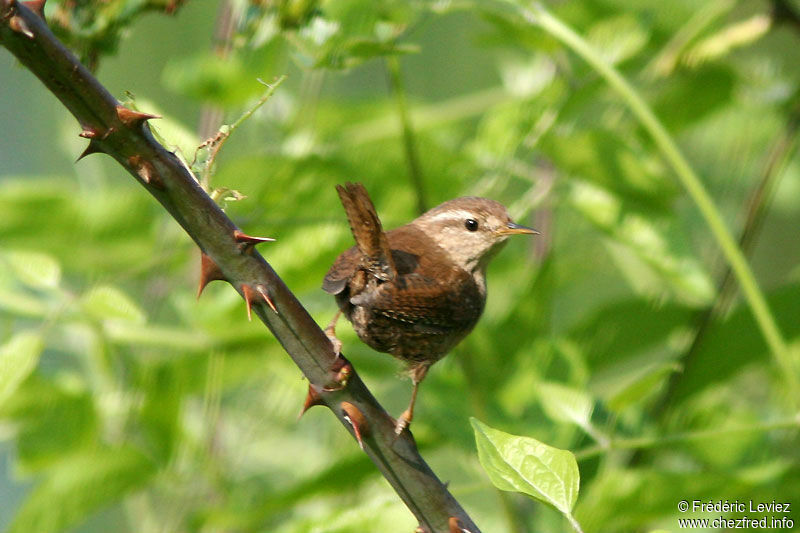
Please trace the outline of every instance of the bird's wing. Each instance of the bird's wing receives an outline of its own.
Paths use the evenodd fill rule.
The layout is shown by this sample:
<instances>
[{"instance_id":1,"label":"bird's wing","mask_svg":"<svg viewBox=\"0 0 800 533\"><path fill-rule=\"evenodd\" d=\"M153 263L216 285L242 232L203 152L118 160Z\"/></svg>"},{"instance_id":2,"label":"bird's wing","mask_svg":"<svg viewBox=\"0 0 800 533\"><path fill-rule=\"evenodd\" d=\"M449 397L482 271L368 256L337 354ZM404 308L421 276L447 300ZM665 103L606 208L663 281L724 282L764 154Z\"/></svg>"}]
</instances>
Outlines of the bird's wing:
<instances>
[{"instance_id":1,"label":"bird's wing","mask_svg":"<svg viewBox=\"0 0 800 533\"><path fill-rule=\"evenodd\" d=\"M339 255L325 276L322 287L327 293L336 295L342 292L361 265L361 260L363 255L359 249L354 246Z\"/></svg>"},{"instance_id":2,"label":"bird's wing","mask_svg":"<svg viewBox=\"0 0 800 533\"><path fill-rule=\"evenodd\" d=\"M469 275L465 272L457 278L443 282L430 279L415 273L400 276L395 282L396 286L380 285L373 291L364 291L349 300L355 305L364 306L388 319L410 324L419 332L442 333L454 329L471 329L477 321L483 310L483 300L476 285ZM441 284L447 282L447 291Z\"/></svg>"}]
</instances>

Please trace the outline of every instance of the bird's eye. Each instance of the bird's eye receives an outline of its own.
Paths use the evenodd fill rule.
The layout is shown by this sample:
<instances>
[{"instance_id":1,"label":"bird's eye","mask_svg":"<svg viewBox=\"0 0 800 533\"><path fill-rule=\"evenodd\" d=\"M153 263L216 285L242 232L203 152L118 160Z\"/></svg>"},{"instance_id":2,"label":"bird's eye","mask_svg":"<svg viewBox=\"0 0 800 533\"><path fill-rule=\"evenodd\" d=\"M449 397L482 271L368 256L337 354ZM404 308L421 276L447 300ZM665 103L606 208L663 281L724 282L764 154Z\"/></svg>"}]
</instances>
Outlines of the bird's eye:
<instances>
[{"instance_id":1,"label":"bird's eye","mask_svg":"<svg viewBox=\"0 0 800 533\"><path fill-rule=\"evenodd\" d=\"M465 227L468 231L473 232L477 231L478 229L478 222L474 219L466 219L465 223Z\"/></svg>"}]
</instances>

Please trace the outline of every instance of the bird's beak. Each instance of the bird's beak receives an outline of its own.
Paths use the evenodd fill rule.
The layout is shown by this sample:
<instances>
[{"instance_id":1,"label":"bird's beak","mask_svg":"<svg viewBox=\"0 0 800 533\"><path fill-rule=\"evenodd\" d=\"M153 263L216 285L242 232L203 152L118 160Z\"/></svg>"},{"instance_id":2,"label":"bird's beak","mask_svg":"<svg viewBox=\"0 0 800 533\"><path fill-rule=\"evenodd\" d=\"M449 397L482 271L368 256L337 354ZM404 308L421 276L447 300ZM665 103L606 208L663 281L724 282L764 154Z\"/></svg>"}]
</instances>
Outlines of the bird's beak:
<instances>
[{"instance_id":1,"label":"bird's beak","mask_svg":"<svg viewBox=\"0 0 800 533\"><path fill-rule=\"evenodd\" d=\"M532 228L511 222L508 222L505 227L499 229L498 233L502 235L524 234L528 234L539 235L540 232Z\"/></svg>"}]
</instances>

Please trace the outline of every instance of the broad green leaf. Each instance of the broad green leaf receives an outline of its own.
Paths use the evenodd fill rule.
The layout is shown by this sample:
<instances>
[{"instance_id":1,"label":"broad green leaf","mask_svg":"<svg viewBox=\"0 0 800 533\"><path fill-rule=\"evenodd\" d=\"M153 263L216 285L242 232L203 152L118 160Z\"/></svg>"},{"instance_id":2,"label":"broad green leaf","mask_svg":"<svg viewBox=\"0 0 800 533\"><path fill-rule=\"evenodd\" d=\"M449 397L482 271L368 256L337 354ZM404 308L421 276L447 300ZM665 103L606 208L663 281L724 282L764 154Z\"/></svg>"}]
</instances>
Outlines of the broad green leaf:
<instances>
[{"instance_id":1,"label":"broad green leaf","mask_svg":"<svg viewBox=\"0 0 800 533\"><path fill-rule=\"evenodd\" d=\"M552 59L544 54L537 54L524 62L515 58L508 58L500 64L500 73L504 86L511 94L521 98L530 98L540 92L553 81L556 71L556 67Z\"/></svg>"},{"instance_id":2,"label":"broad green leaf","mask_svg":"<svg viewBox=\"0 0 800 533\"><path fill-rule=\"evenodd\" d=\"M556 383L541 383L537 386L542 407L547 415L555 421L570 422L584 428L588 426L593 408L593 400L586 392Z\"/></svg>"},{"instance_id":3,"label":"broad green leaf","mask_svg":"<svg viewBox=\"0 0 800 533\"><path fill-rule=\"evenodd\" d=\"M61 269L59 264L52 256L40 252L16 250L4 253L5 257L19 281L27 286L38 289L47 288L53 288L59 285L61 277Z\"/></svg>"},{"instance_id":4,"label":"broad green leaf","mask_svg":"<svg viewBox=\"0 0 800 533\"><path fill-rule=\"evenodd\" d=\"M480 462L495 486L501 490L520 492L527 494L538 500L551 505L566 515L570 515L577 498L579 487L579 473L575 457L571 452L552 447L532 438L512 435L492 428L471 417L470 421L474 429Z\"/></svg>"},{"instance_id":5,"label":"broad green leaf","mask_svg":"<svg viewBox=\"0 0 800 533\"><path fill-rule=\"evenodd\" d=\"M773 365L767 362L768 351L763 339L755 323L750 309L741 303L724 318L714 322L708 329L691 365L685 368L675 390L676 401L698 392L715 383L723 383L752 365ZM800 282L781 287L770 292L767 297L768 306L778 319L778 326L786 337L792 339L800 337L800 290Z\"/></svg>"},{"instance_id":6,"label":"broad green leaf","mask_svg":"<svg viewBox=\"0 0 800 533\"><path fill-rule=\"evenodd\" d=\"M736 77L729 66L711 62L691 72L679 70L664 80L659 80L658 89L659 94L652 104L656 114L666 127L672 131L697 123L722 108L735 97Z\"/></svg>"},{"instance_id":7,"label":"broad green leaf","mask_svg":"<svg viewBox=\"0 0 800 533\"><path fill-rule=\"evenodd\" d=\"M44 346L41 335L28 331L18 333L6 343L0 347L0 406L4 403L6 399L13 395L19 386L31 372L35 369Z\"/></svg>"},{"instance_id":8,"label":"broad green leaf","mask_svg":"<svg viewBox=\"0 0 800 533\"><path fill-rule=\"evenodd\" d=\"M759 39L770 30L773 22L771 16L765 13L759 13L748 19L731 24L693 46L686 54L686 62L692 66L717 59L728 54L734 49L745 46Z\"/></svg>"},{"instance_id":9,"label":"broad green leaf","mask_svg":"<svg viewBox=\"0 0 800 533\"><path fill-rule=\"evenodd\" d=\"M570 204L610 237L606 242L609 253L635 290L648 296L662 296L664 292L671 292L676 297L694 306L704 305L711 301L714 295L714 289L710 279L697 258L681 253L676 250L682 243L679 238L662 227L669 223L633 212L625 212L620 198L603 188L588 182L575 182L571 185Z\"/></svg>"},{"instance_id":10,"label":"broad green leaf","mask_svg":"<svg viewBox=\"0 0 800 533\"><path fill-rule=\"evenodd\" d=\"M596 379L598 374L603 372L611 374L611 382L619 383L622 375L633 372L639 375L636 371L652 360L641 361L636 358L668 343L671 336L676 335L691 319L692 313L690 308L673 304L658 304L639 299L632 298L600 307L570 330L569 337L586 346L587 365L591 368L592 380ZM629 380L622 378L626 385Z\"/></svg>"},{"instance_id":11,"label":"broad green leaf","mask_svg":"<svg viewBox=\"0 0 800 533\"><path fill-rule=\"evenodd\" d=\"M648 35L634 16L627 14L603 20L594 25L589 31L587 39L609 63L614 64L621 62L635 55L647 44Z\"/></svg>"},{"instance_id":12,"label":"broad green leaf","mask_svg":"<svg viewBox=\"0 0 800 533\"><path fill-rule=\"evenodd\" d=\"M171 58L164 68L162 77L165 85L176 92L200 100L208 100L222 105L239 104L258 93L263 87L256 80L257 74L247 71L247 67L239 56L221 58L209 51L200 53L196 56Z\"/></svg>"},{"instance_id":13,"label":"broad green leaf","mask_svg":"<svg viewBox=\"0 0 800 533\"><path fill-rule=\"evenodd\" d=\"M32 490L15 517L7 533L55 533L72 527L82 522L96 511L119 500L127 494L142 487L155 471L155 466L149 459L131 447L117 448L100 448L66 459L53 469L49 476Z\"/></svg>"},{"instance_id":14,"label":"broad green leaf","mask_svg":"<svg viewBox=\"0 0 800 533\"><path fill-rule=\"evenodd\" d=\"M82 297L82 303L83 309L95 319L103 321L113 319L131 322L140 324L145 322L146 317L143 311L139 308L137 304L116 287L110 286L99 286L92 289Z\"/></svg>"},{"instance_id":15,"label":"broad green leaf","mask_svg":"<svg viewBox=\"0 0 800 533\"><path fill-rule=\"evenodd\" d=\"M297 533L301 532L310 533L316 532L335 533L341 533L385 531L414 531L413 517L406 512L392 500L392 495L378 490L369 490L361 495L358 502L347 506L335 506L313 513L309 516L297 516L274 533Z\"/></svg>"},{"instance_id":16,"label":"broad green leaf","mask_svg":"<svg viewBox=\"0 0 800 533\"><path fill-rule=\"evenodd\" d=\"M148 346L187 351L207 351L212 345L212 340L202 332L174 327L160 326L153 324L145 324L129 321L108 322L104 326L104 330L109 339L117 343L141 346Z\"/></svg>"},{"instance_id":17,"label":"broad green leaf","mask_svg":"<svg viewBox=\"0 0 800 533\"><path fill-rule=\"evenodd\" d=\"M0 417L11 422L16 429L16 453L17 463L21 470L27 472L37 472L49 467L61 460L66 455L74 453L88 446L94 446L97 438L98 422L92 396L83 389L83 385L72 378L66 376L58 380L48 380L36 373L29 377L5 403L0 406Z\"/></svg>"},{"instance_id":18,"label":"broad green leaf","mask_svg":"<svg viewBox=\"0 0 800 533\"><path fill-rule=\"evenodd\" d=\"M44 300L31 293L20 288L17 289L0 287L0 308L10 313L21 316L34 317L42 317L47 314L48 308Z\"/></svg>"},{"instance_id":19,"label":"broad green leaf","mask_svg":"<svg viewBox=\"0 0 800 533\"><path fill-rule=\"evenodd\" d=\"M651 217L669 213L676 190L674 184L670 182L661 162L639 144L622 132L618 133L589 127L572 132L568 135L548 135L542 138L540 145L560 171L574 177L579 185L586 183L588 187L595 187L607 192L620 207L628 209L636 207ZM582 189L578 191L570 190L571 195L579 193L592 199L588 192ZM578 116L571 120L579 120Z\"/></svg>"},{"instance_id":20,"label":"broad green leaf","mask_svg":"<svg viewBox=\"0 0 800 533\"><path fill-rule=\"evenodd\" d=\"M636 405L664 383L670 373L680 370L677 364L672 363L645 364L638 372L632 369L628 372L621 375L616 383L616 389L610 392L607 402L608 408L613 411L620 412L629 407Z\"/></svg>"}]
</instances>

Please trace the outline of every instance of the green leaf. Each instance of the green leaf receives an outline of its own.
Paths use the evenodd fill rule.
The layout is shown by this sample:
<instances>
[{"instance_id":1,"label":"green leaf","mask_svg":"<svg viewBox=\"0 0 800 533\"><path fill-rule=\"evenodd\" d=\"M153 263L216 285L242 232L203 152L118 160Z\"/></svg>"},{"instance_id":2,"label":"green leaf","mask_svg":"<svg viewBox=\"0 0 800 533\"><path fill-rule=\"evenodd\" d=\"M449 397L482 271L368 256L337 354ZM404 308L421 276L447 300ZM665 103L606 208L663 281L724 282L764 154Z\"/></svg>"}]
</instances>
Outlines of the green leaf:
<instances>
[{"instance_id":1,"label":"green leaf","mask_svg":"<svg viewBox=\"0 0 800 533\"><path fill-rule=\"evenodd\" d=\"M25 501L8 529L8 533L19 533L28 532L47 533L61 531L80 523L92 513L120 499L128 493L141 487L156 472L153 463L138 451L129 447L96 449L71 458L59 464L46 479L33 490Z\"/></svg>"},{"instance_id":2,"label":"green leaf","mask_svg":"<svg viewBox=\"0 0 800 533\"><path fill-rule=\"evenodd\" d=\"M98 437L98 422L92 398L75 379L65 376L58 380L46 380L37 373L30 376L6 402L0 405L0 418L11 421L16 429L16 454L17 464L21 471L37 473L57 463L65 456L95 445Z\"/></svg>"},{"instance_id":3,"label":"green leaf","mask_svg":"<svg viewBox=\"0 0 800 533\"><path fill-rule=\"evenodd\" d=\"M527 494L538 500L553 506L564 514L570 516L578 495L579 485L579 473L575 457L571 452L552 447L532 438L512 435L492 428L471 417L470 421L474 429L480 462L495 486L501 490L520 492Z\"/></svg>"},{"instance_id":4,"label":"green leaf","mask_svg":"<svg viewBox=\"0 0 800 533\"><path fill-rule=\"evenodd\" d=\"M129 298L121 291L115 287L111 286L99 286L90 290L82 299L82 304L85 311L95 318L102 321L114 319L141 324L145 322L146 317L143 311Z\"/></svg>"},{"instance_id":5,"label":"green leaf","mask_svg":"<svg viewBox=\"0 0 800 533\"><path fill-rule=\"evenodd\" d=\"M128 322L110 322L104 325L104 331L110 340L116 343L164 348L164 349L197 352L197 351L206 352L212 345L212 341L204 332L167 326L160 326L153 324L143 324Z\"/></svg>"},{"instance_id":6,"label":"green leaf","mask_svg":"<svg viewBox=\"0 0 800 533\"><path fill-rule=\"evenodd\" d=\"M653 363L643 364L639 371L631 369L621 374L615 384L617 388L609 393L607 401L608 409L619 413L629 407L637 405L661 386L671 373L681 370L676 363Z\"/></svg>"},{"instance_id":7,"label":"green leaf","mask_svg":"<svg viewBox=\"0 0 800 533\"><path fill-rule=\"evenodd\" d=\"M655 113L669 130L676 131L691 124L695 124L726 105L735 96L736 78L730 67L711 63L690 72L679 70L674 75L659 81L658 95L653 104Z\"/></svg>"},{"instance_id":8,"label":"green leaf","mask_svg":"<svg viewBox=\"0 0 800 533\"><path fill-rule=\"evenodd\" d=\"M674 184L669 181L662 165L638 143L625 132L611 133L606 129L598 129L590 124L566 136L548 135L542 138L541 146L561 171L578 179L580 190L571 192L573 195L580 194L579 200L601 200L598 193L589 189L594 188L599 189L624 208L639 207L643 212L651 216L661 213L670 213L671 201L675 196Z\"/></svg>"},{"instance_id":9,"label":"green leaf","mask_svg":"<svg viewBox=\"0 0 800 533\"><path fill-rule=\"evenodd\" d=\"M166 86L180 94L204 101L210 101L224 105L244 102L248 97L252 97L262 88L255 80L256 75L246 72L246 68L239 56L221 58L210 52L204 52L192 57L173 58L165 65L162 77ZM243 83L249 77L251 84Z\"/></svg>"},{"instance_id":10,"label":"green leaf","mask_svg":"<svg viewBox=\"0 0 800 533\"><path fill-rule=\"evenodd\" d=\"M708 329L701 345L694 356L693 363L685 368L675 391L675 401L679 401L716 383L724 382L752 365L765 365L768 355L767 347L750 310L747 306L740 304L725 317L713 323ZM769 307L778 319L778 326L787 338L800 338L800 323L797 319L800 314L800 283L794 283L772 290L766 299Z\"/></svg>"},{"instance_id":11,"label":"green leaf","mask_svg":"<svg viewBox=\"0 0 800 533\"><path fill-rule=\"evenodd\" d=\"M612 64L619 63L634 56L647 44L648 36L635 17L629 14L624 14L600 21L590 29L587 40L593 45L605 60Z\"/></svg>"},{"instance_id":12,"label":"green leaf","mask_svg":"<svg viewBox=\"0 0 800 533\"><path fill-rule=\"evenodd\" d=\"M727 55L733 50L747 45L761 38L771 28L772 20L768 14L759 13L748 19L731 24L698 43L687 52L686 62L690 65L694 65L719 59Z\"/></svg>"},{"instance_id":13,"label":"green leaf","mask_svg":"<svg viewBox=\"0 0 800 533\"><path fill-rule=\"evenodd\" d=\"M18 333L6 343L0 347L0 406L13 395L20 385L36 367L44 345L40 335L27 331Z\"/></svg>"},{"instance_id":14,"label":"green leaf","mask_svg":"<svg viewBox=\"0 0 800 533\"><path fill-rule=\"evenodd\" d=\"M59 263L51 256L43 253L30 251L15 250L4 254L16 277L20 282L28 286L37 289L58 287L61 277L61 269Z\"/></svg>"},{"instance_id":15,"label":"green leaf","mask_svg":"<svg viewBox=\"0 0 800 533\"><path fill-rule=\"evenodd\" d=\"M695 306L706 305L713 299L714 291L710 278L697 258L677 250L688 246L675 231L669 231L669 223L665 220L661 221L640 213L624 211L622 200L610 191L589 182L573 181L569 201L573 207L610 237L605 243L611 256L636 291L651 296L661 296L668 291L681 300Z\"/></svg>"},{"instance_id":16,"label":"green leaf","mask_svg":"<svg viewBox=\"0 0 800 533\"><path fill-rule=\"evenodd\" d=\"M593 400L586 392L556 383L541 383L537 386L542 407L547 415L555 421L570 422L582 427L588 427L593 407Z\"/></svg>"},{"instance_id":17,"label":"green leaf","mask_svg":"<svg viewBox=\"0 0 800 533\"><path fill-rule=\"evenodd\" d=\"M46 304L39 298L27 291L11 288L7 288L0 286L0 308L12 314L31 317L44 317L47 313L48 309Z\"/></svg>"}]
</instances>

